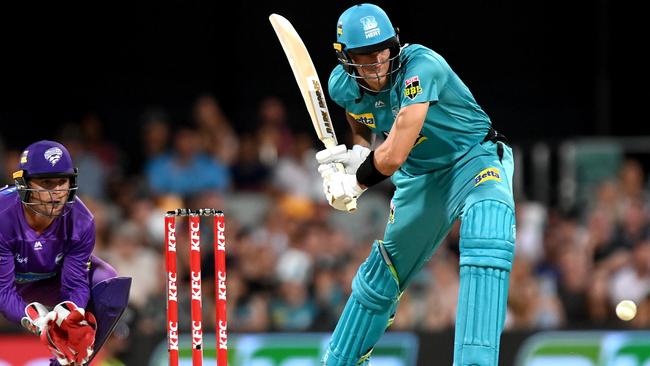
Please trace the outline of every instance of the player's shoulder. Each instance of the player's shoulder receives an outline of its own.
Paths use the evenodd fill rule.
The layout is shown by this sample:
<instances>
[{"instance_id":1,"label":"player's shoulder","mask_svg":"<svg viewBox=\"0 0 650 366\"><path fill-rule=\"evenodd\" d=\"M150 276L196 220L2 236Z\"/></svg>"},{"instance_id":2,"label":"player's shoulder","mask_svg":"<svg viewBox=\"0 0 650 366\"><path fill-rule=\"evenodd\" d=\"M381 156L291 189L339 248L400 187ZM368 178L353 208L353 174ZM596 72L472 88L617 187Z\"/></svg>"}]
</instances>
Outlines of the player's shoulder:
<instances>
[{"instance_id":1,"label":"player's shoulder","mask_svg":"<svg viewBox=\"0 0 650 366\"><path fill-rule=\"evenodd\" d=\"M331 72L328 82L328 89L330 98L343 107L346 102L353 101L357 99L361 96L357 82L347 74L342 65L338 64Z\"/></svg>"},{"instance_id":2,"label":"player's shoulder","mask_svg":"<svg viewBox=\"0 0 650 366\"><path fill-rule=\"evenodd\" d=\"M441 55L429 48L422 45L416 44L409 44L404 46L401 53L401 62L405 65L416 65L422 63L424 63L442 66L446 65L446 61Z\"/></svg>"},{"instance_id":3,"label":"player's shoulder","mask_svg":"<svg viewBox=\"0 0 650 366\"><path fill-rule=\"evenodd\" d=\"M81 226L86 226L85 223L89 224L94 221L94 217L92 213L84 203L79 197L75 197L74 202L71 208L71 217L75 222Z\"/></svg>"},{"instance_id":4,"label":"player's shoulder","mask_svg":"<svg viewBox=\"0 0 650 366\"><path fill-rule=\"evenodd\" d=\"M5 186L0 188L0 214L6 211L11 209L18 201L18 193L15 186Z\"/></svg>"},{"instance_id":5,"label":"player's shoulder","mask_svg":"<svg viewBox=\"0 0 650 366\"><path fill-rule=\"evenodd\" d=\"M401 55L401 72L404 77L408 77L413 75L417 75L421 78L427 75L432 78L437 79L444 79L452 72L451 68L443 57L439 54L431 49L421 45L415 44L404 46Z\"/></svg>"},{"instance_id":6,"label":"player's shoulder","mask_svg":"<svg viewBox=\"0 0 650 366\"><path fill-rule=\"evenodd\" d=\"M15 211L17 206L20 207L21 203L18 193L15 186L5 186L0 188L0 243L2 243L6 237L12 237L11 233L15 231L17 227Z\"/></svg>"}]
</instances>

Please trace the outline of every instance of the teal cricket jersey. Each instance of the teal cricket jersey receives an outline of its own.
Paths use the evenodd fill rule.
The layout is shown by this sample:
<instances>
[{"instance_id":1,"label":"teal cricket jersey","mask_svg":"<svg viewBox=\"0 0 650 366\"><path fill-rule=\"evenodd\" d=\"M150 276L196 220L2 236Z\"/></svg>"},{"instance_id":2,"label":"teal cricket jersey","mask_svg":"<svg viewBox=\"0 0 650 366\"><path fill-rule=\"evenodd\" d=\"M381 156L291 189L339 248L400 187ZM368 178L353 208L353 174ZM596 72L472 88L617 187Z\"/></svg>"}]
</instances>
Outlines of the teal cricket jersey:
<instances>
[{"instance_id":1,"label":"teal cricket jersey","mask_svg":"<svg viewBox=\"0 0 650 366\"><path fill-rule=\"evenodd\" d=\"M406 161L400 168L408 173L416 175L423 174L451 166L474 146L483 140L491 125L490 119L477 103L469 90L448 64L443 57L427 47L414 44L403 47L400 55L401 67L393 76L395 79L390 90L378 93L372 93L361 89L353 78L348 77L341 64L334 68L329 79L329 93L332 99L349 113L357 122L365 125L378 135L387 136L400 109L414 103L430 102L430 106L422 129Z\"/></svg>"}]
</instances>

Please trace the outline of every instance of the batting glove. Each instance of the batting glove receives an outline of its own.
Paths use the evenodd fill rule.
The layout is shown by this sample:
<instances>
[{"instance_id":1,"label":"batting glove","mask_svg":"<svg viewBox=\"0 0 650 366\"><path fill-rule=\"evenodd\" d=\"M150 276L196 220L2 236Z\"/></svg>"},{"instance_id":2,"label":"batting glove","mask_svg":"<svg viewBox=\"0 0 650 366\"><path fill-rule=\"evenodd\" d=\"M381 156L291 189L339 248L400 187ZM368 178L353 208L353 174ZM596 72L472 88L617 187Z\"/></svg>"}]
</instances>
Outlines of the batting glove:
<instances>
[{"instance_id":1,"label":"batting glove","mask_svg":"<svg viewBox=\"0 0 650 366\"><path fill-rule=\"evenodd\" d=\"M355 174L359 167L367 157L371 150L361 145L355 145L349 151L345 145L341 144L336 146L319 151L316 155L316 159L320 165L319 170L323 176L322 170L329 169L336 171L335 163L340 163L344 166L346 174ZM327 167L322 167L324 165Z\"/></svg>"},{"instance_id":2,"label":"batting glove","mask_svg":"<svg viewBox=\"0 0 650 366\"><path fill-rule=\"evenodd\" d=\"M329 204L337 210L347 211L346 205L350 202L357 199L366 189L361 187L358 183L355 175L338 172L325 175L323 182L323 190Z\"/></svg>"}]
</instances>

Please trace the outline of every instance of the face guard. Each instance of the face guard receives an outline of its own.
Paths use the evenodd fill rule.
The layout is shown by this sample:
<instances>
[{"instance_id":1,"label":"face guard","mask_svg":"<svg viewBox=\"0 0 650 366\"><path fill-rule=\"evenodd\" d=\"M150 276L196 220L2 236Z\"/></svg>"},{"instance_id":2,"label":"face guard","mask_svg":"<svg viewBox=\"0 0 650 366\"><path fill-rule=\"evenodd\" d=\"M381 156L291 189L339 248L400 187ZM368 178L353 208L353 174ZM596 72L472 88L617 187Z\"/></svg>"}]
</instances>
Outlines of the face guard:
<instances>
[{"instance_id":1,"label":"face guard","mask_svg":"<svg viewBox=\"0 0 650 366\"><path fill-rule=\"evenodd\" d=\"M33 212L39 215L50 217L55 217L67 214L70 210L72 204L75 200L77 188L77 169L72 166L72 160L69 153L65 147L58 142L44 140L35 143L26 148L21 155L19 169L13 175L17 191L23 204ZM59 179L64 178L69 180L69 189L60 189L53 187L34 188L29 181L33 179L46 179L44 178Z\"/></svg>"},{"instance_id":2,"label":"face guard","mask_svg":"<svg viewBox=\"0 0 650 366\"><path fill-rule=\"evenodd\" d=\"M359 86L368 91L373 92L382 92L390 90L394 82L393 74L394 74L401 68L401 62L400 58L402 49L399 44L395 47L390 48L390 55L387 60L375 63L365 64L354 63L348 52L343 51L344 47L342 44L335 43L334 47L337 52L337 57L340 63L343 67L348 76L352 77L357 82ZM384 77L390 77L384 88L378 91L370 89L361 81L372 79L380 80ZM373 75L359 75L357 68L363 68L379 70L380 67L387 63L391 63L386 73L381 74L377 72ZM358 52L354 54L363 54ZM377 51L373 51L369 53L376 52Z\"/></svg>"},{"instance_id":3,"label":"face guard","mask_svg":"<svg viewBox=\"0 0 650 366\"><path fill-rule=\"evenodd\" d=\"M22 201L23 205L35 213L42 216L53 217L64 216L69 212L75 200L76 192L78 188L76 183L77 173L76 169L73 175L66 174L54 175L25 175L26 171L22 170L15 172L13 176L16 188ZM31 179L40 179L43 178L51 178L55 179L66 178L69 180L69 188L65 189L32 188L29 183Z\"/></svg>"}]
</instances>

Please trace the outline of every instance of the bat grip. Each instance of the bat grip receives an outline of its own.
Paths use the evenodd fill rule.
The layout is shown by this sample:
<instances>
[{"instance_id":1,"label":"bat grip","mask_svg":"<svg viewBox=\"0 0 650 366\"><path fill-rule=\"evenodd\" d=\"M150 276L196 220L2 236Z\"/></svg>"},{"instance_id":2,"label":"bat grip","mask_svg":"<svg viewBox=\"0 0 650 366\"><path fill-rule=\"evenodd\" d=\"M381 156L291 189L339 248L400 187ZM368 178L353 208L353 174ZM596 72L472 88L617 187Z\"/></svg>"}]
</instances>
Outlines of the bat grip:
<instances>
[{"instance_id":1,"label":"bat grip","mask_svg":"<svg viewBox=\"0 0 650 366\"><path fill-rule=\"evenodd\" d=\"M346 210L349 212L355 212L357 208L357 201L356 199L352 199L350 202L346 203ZM338 163L337 162L336 167L339 172L345 173L345 169L343 165L344 164Z\"/></svg>"}]
</instances>

